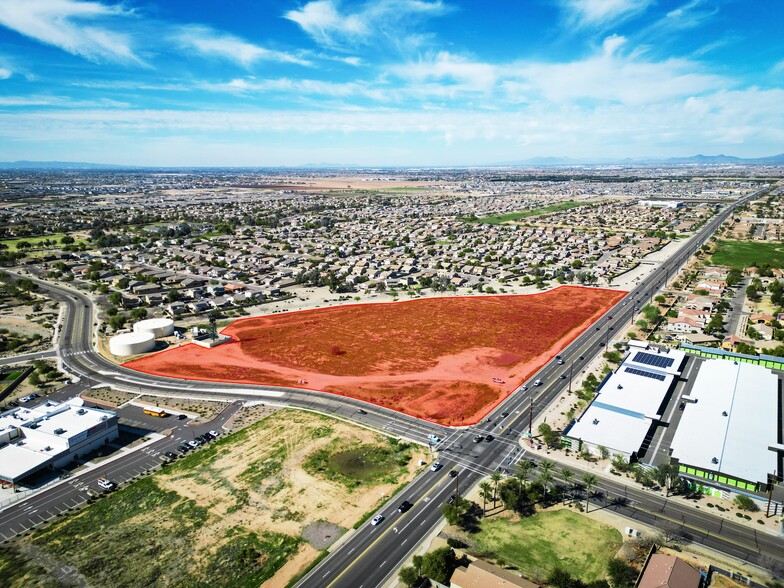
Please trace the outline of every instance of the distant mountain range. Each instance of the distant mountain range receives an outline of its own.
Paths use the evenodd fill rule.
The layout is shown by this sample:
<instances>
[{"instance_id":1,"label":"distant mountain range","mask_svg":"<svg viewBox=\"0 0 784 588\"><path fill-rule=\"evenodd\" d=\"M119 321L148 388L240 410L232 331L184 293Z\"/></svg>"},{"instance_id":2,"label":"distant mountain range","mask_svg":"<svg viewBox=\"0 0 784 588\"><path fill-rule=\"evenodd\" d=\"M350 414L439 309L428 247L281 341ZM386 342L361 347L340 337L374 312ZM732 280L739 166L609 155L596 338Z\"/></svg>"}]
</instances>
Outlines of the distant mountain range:
<instances>
[{"instance_id":1,"label":"distant mountain range","mask_svg":"<svg viewBox=\"0 0 784 588\"><path fill-rule=\"evenodd\" d=\"M469 166L433 166L437 167L557 167L612 165L713 165L728 164L751 165L784 165L784 153L778 155L756 158L743 158L727 155L706 155L700 154L690 157L623 159L595 159L585 160L562 157L537 157L521 160ZM0 162L0 170L18 169L23 170L77 170L89 171L112 170L170 169L268 169L273 168L284 169L347 169L378 168L379 166L364 166L344 164L323 163L315 164L311 163L298 166L242 166L222 167L188 166L174 167L162 166L148 167L114 164L104 164L84 162L38 161L21 160L13 162ZM415 166L380 166L385 167L403 168Z\"/></svg>"},{"instance_id":2,"label":"distant mountain range","mask_svg":"<svg viewBox=\"0 0 784 588\"><path fill-rule=\"evenodd\" d=\"M717 155L706 155L700 154L690 157L623 159L603 159L583 160L561 157L537 157L524 160L503 162L493 164L493 166L555 166L559 167L568 166L591 165L679 165L687 164L700 165L734 164L749 165L769 165L784 164L784 153L776 155L758 158L742 158L723 154Z\"/></svg>"}]
</instances>

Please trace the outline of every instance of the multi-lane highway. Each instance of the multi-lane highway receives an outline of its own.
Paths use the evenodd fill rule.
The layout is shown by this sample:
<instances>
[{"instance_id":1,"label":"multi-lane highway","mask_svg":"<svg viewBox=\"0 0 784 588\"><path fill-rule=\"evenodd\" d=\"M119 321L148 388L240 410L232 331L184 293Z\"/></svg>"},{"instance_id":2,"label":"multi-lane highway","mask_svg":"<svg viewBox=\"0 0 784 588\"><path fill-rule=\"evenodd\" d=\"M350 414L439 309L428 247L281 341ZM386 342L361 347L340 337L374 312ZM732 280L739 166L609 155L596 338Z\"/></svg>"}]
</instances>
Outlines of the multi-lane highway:
<instances>
[{"instance_id":1,"label":"multi-lane highway","mask_svg":"<svg viewBox=\"0 0 784 588\"><path fill-rule=\"evenodd\" d=\"M650 301L655 293L710 236L735 207L760 194L763 190L738 201L708 222L677 255L665 261L594 325L561 352L561 364L553 359L528 381L526 390L519 389L489 414L488 420L468 429L450 429L352 399L302 390L169 379L127 370L108 361L92 349L93 318L90 300L82 293L36 280L42 290L67 304L59 350L66 371L92 385L104 384L135 391L197 397L218 397L236 400L253 399L323 412L421 442L431 433L442 439L435 448L444 467L437 472L425 471L378 512L387 518L380 526L363 525L306 576L298 585L310 587L334 586L359 587L378 586L388 579L441 519L441 507L458 481L462 493L491 471L513 468L517 460L530 458L518 444L519 434L527 429L531 404L534 418L552 402L591 358L604 351L612 337L623 334L641 306ZM609 482L602 487L610 497L624 496L624 501L612 507L633 518L654 524L677 520L697 540L728 553L755 561L764 555L782 559L784 544L778 538L753 532L740 525L724 522L656 495ZM42 492L34 504L43 507L56 499ZM395 511L403 498L415 505L403 514ZM494 436L494 441L473 442L475 434ZM453 468L459 472L457 479L447 475ZM544 382L540 387L531 384L537 378ZM0 533L4 522L0 517Z\"/></svg>"}]
</instances>

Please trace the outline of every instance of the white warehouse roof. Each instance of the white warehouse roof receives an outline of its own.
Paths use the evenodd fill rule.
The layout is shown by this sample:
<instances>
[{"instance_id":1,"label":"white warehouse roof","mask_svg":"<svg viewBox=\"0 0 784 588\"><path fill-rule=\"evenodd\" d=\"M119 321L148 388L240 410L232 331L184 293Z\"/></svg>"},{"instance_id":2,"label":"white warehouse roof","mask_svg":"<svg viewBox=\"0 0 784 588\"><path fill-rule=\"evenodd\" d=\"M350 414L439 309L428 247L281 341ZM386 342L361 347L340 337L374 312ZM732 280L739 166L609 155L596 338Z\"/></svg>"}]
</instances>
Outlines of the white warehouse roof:
<instances>
[{"instance_id":1,"label":"white warehouse roof","mask_svg":"<svg viewBox=\"0 0 784 588\"><path fill-rule=\"evenodd\" d=\"M594 401L576 423L567 432L568 437L597 445L601 445L611 450L629 455L639 450L654 420L660 417L659 410L684 360L685 353L674 349L659 352L655 349L641 349L632 346L629 354L619 367L605 382Z\"/></svg>"},{"instance_id":2,"label":"white warehouse roof","mask_svg":"<svg viewBox=\"0 0 784 588\"><path fill-rule=\"evenodd\" d=\"M672 456L681 463L748 481L766 483L768 474L777 469L777 454L767 448L777 442L778 404L778 377L768 369L756 365L715 359L708 360L701 366L690 395L697 402L686 404L680 423L672 441Z\"/></svg>"}]
</instances>

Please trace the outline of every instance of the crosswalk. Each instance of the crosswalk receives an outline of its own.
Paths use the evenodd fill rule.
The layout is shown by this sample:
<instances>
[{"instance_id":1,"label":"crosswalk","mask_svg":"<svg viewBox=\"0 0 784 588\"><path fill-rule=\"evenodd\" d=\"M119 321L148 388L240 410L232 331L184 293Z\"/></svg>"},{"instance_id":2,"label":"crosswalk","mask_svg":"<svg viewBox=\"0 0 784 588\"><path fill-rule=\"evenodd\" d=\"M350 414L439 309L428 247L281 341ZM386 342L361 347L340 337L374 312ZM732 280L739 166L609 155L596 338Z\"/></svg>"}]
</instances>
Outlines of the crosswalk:
<instances>
[{"instance_id":1,"label":"crosswalk","mask_svg":"<svg viewBox=\"0 0 784 588\"><path fill-rule=\"evenodd\" d=\"M61 353L61 357L66 357L81 356L89 354L93 353L92 352L91 350L86 350L78 351L68 350Z\"/></svg>"}]
</instances>

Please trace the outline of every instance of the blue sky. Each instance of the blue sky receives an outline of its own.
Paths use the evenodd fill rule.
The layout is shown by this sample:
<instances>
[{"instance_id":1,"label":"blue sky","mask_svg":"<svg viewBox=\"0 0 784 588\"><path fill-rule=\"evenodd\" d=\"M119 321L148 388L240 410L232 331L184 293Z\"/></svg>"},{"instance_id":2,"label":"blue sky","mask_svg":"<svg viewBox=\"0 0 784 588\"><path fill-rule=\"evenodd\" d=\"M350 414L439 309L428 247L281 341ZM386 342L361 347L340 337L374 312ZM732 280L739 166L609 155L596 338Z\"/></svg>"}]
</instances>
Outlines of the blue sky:
<instances>
[{"instance_id":1,"label":"blue sky","mask_svg":"<svg viewBox=\"0 0 784 588\"><path fill-rule=\"evenodd\" d=\"M141 165L254 166L329 163L368 165L474 165L553 155L580 159L679 156L726 153L750 158L784 152L784 3L780 0L421 0L342 1L338 0L0 0L0 160L58 160Z\"/></svg>"}]
</instances>

